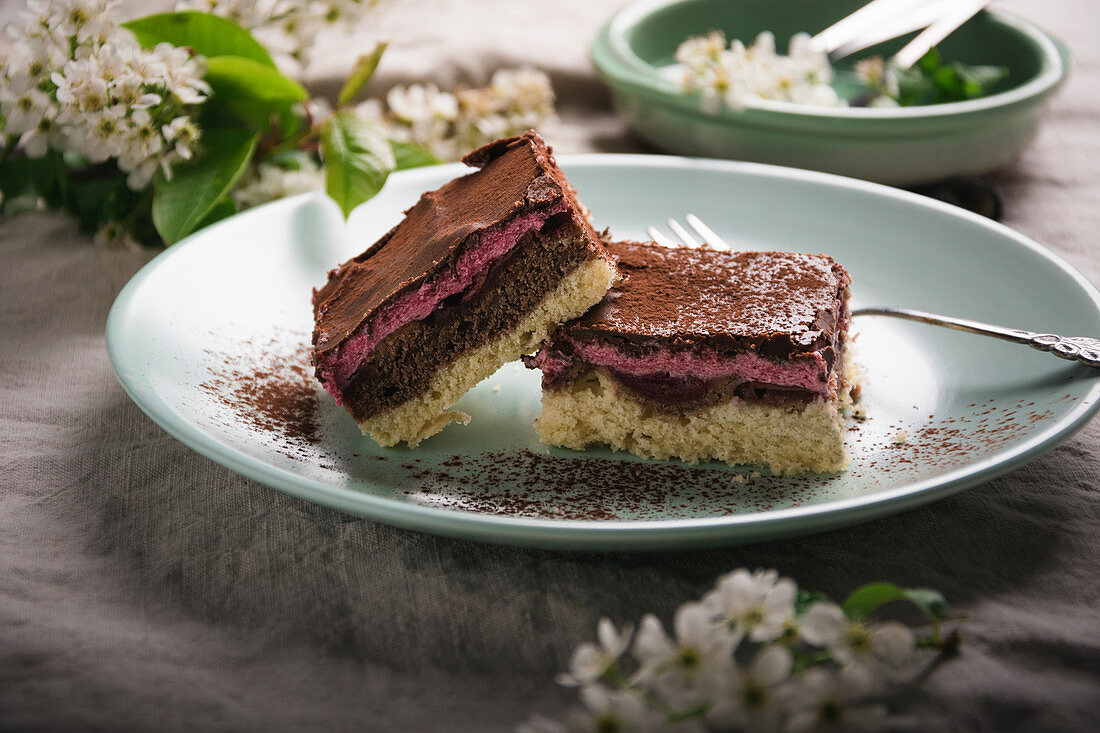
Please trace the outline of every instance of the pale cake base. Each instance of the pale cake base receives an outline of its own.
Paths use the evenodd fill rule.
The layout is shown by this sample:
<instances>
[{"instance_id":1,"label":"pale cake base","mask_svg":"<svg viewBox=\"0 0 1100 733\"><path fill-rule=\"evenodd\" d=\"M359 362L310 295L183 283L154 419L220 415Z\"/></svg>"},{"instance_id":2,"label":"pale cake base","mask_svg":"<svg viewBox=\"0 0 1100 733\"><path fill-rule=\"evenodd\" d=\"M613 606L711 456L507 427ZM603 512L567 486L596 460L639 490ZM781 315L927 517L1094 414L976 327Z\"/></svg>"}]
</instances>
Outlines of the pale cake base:
<instances>
[{"instance_id":1,"label":"pale cake base","mask_svg":"<svg viewBox=\"0 0 1100 733\"><path fill-rule=\"evenodd\" d=\"M495 373L503 364L534 351L556 325L581 315L603 298L616 276L615 266L601 259L584 261L563 278L557 288L511 330L500 335L477 348L466 351L438 370L425 393L390 410L376 414L359 423L360 430L385 448L403 441L413 448L422 440L438 432L452 422L468 423L471 417L461 412L447 410L479 382Z\"/></svg>"},{"instance_id":2,"label":"pale cake base","mask_svg":"<svg viewBox=\"0 0 1100 733\"><path fill-rule=\"evenodd\" d=\"M664 414L636 400L608 376L593 368L580 376L570 387L543 392L541 413L535 420L536 433L545 444L580 450L591 444L604 444L646 458L678 458L693 463L703 460L719 460L727 463L767 466L776 474L843 471L849 461L844 446L845 424L839 408L850 406L851 381L843 378L836 401L821 399L802 408L788 408L750 403L739 399L682 414ZM842 374L855 376L855 371L848 358L842 360Z\"/></svg>"}]
</instances>

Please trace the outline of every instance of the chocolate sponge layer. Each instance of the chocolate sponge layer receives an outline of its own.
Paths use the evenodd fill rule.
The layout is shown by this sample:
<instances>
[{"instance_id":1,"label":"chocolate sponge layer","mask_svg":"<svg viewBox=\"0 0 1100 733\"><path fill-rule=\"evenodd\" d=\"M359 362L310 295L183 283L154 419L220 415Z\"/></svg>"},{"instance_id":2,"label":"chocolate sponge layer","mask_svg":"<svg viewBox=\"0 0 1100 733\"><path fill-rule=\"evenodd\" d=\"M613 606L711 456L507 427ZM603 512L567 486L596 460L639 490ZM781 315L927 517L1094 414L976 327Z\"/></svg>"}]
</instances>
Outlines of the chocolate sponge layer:
<instances>
[{"instance_id":1,"label":"chocolate sponge layer","mask_svg":"<svg viewBox=\"0 0 1100 733\"><path fill-rule=\"evenodd\" d=\"M477 289L456 295L425 319L408 323L383 340L365 361L344 390L344 404L355 419L360 421L424 394L437 370L465 351L480 346L499 333L515 326L523 316L554 291L562 279L582 261L601 256L575 219L566 213L551 217L540 231L524 235L512 253L494 265Z\"/></svg>"}]
</instances>

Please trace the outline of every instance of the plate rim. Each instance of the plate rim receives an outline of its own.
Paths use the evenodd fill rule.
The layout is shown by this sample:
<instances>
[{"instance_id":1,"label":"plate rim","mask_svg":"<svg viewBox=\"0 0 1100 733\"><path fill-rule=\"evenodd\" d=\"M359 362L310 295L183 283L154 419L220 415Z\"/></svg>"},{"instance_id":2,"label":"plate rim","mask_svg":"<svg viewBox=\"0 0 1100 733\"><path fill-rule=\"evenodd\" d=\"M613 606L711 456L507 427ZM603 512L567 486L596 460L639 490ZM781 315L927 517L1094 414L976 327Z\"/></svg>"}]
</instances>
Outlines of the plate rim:
<instances>
[{"instance_id":1,"label":"plate rim","mask_svg":"<svg viewBox=\"0 0 1100 733\"><path fill-rule=\"evenodd\" d=\"M196 452L245 477L306 501L407 529L492 543L563 549L641 550L674 547L729 545L817 532L906 511L996 478L1052 448L1083 427L1100 408L1100 379L1096 379L1082 398L1053 425L1014 447L936 477L865 495L816 504L735 515L651 520L617 520L549 519L488 514L418 504L313 480L239 453L179 416L173 407L151 389L145 389L127 369L122 335L131 305L145 281L188 247L213 235L222 226L245 217L262 215L272 207L295 207L312 198L324 198L324 193L314 192L269 202L195 233L155 256L126 283L110 308L104 332L109 363L124 390L137 406L168 434ZM1100 313L1100 291L1081 273L1056 253L1009 227L963 209L904 190L832 174L757 163L662 155L589 153L556 156L563 169L606 166L651 167L725 171L734 174L800 180L883 195L989 228L1056 266L1085 293ZM456 163L394 173L413 184L417 178L434 179L466 168Z\"/></svg>"}]
</instances>

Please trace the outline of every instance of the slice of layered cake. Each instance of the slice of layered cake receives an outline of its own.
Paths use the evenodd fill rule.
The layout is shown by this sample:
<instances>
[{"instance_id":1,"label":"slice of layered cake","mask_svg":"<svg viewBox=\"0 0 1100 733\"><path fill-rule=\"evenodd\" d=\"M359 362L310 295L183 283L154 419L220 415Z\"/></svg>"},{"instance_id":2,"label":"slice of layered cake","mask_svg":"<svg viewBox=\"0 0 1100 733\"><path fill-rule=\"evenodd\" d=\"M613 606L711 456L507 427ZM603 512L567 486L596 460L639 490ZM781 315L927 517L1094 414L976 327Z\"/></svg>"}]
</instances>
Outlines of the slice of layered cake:
<instances>
[{"instance_id":1,"label":"slice of layered cake","mask_svg":"<svg viewBox=\"0 0 1100 733\"><path fill-rule=\"evenodd\" d=\"M842 471L847 461L843 443L845 428L839 407L851 398L846 352L849 276L830 256L776 252L732 252L709 249L667 248L650 243L619 242L608 245L624 278L594 310L558 328L535 356L524 358L529 367L542 369L543 400L535 428L544 443L576 449L603 443L648 458L715 459L734 464L764 465L777 473Z\"/></svg>"},{"instance_id":2,"label":"slice of layered cake","mask_svg":"<svg viewBox=\"0 0 1100 733\"><path fill-rule=\"evenodd\" d=\"M463 161L478 170L422 195L400 223L367 250L329 273L328 282L314 293L313 363L322 386L353 416L363 432L385 447L404 441L412 446L454 421L468 421L468 416L447 409L503 364L533 351L555 325L580 315L601 299L617 274L570 186L542 139L532 131L518 137L500 140L469 154Z\"/></svg>"}]
</instances>

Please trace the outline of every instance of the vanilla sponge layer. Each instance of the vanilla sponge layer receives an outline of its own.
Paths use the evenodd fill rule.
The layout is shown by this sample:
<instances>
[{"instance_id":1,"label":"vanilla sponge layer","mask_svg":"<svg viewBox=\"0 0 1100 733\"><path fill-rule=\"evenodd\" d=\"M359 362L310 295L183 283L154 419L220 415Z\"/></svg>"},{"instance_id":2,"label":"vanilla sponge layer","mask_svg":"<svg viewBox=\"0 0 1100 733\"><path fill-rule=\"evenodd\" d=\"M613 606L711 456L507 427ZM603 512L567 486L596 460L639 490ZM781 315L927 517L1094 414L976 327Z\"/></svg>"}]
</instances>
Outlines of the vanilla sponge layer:
<instances>
[{"instance_id":1,"label":"vanilla sponge layer","mask_svg":"<svg viewBox=\"0 0 1100 733\"><path fill-rule=\"evenodd\" d=\"M615 266L601 259L584 261L563 278L557 287L513 328L491 339L481 346L464 352L438 370L424 395L405 402L390 410L378 413L358 423L361 430L384 448L405 441L411 448L424 439L438 432L452 422L468 423L471 417L461 412L447 410L479 382L495 373L503 364L534 351L556 325L581 315L603 298L616 276Z\"/></svg>"},{"instance_id":2,"label":"vanilla sponge layer","mask_svg":"<svg viewBox=\"0 0 1100 733\"><path fill-rule=\"evenodd\" d=\"M660 412L632 397L611 377L595 368L581 374L570 386L543 392L541 412L534 424L543 443L579 450L593 444L604 444L646 458L678 458L692 463L704 460L719 460L727 463L766 466L778 474L843 471L849 461L844 446L845 425L839 407L850 403L850 381L843 379L838 391L840 399L819 399L801 408L781 407L736 400L679 414ZM854 373L847 358L841 366L848 375Z\"/></svg>"}]
</instances>

